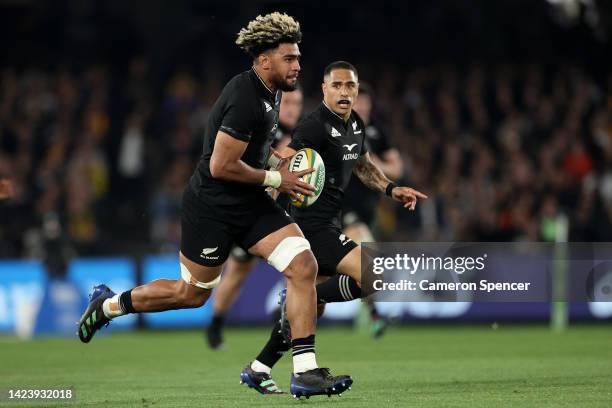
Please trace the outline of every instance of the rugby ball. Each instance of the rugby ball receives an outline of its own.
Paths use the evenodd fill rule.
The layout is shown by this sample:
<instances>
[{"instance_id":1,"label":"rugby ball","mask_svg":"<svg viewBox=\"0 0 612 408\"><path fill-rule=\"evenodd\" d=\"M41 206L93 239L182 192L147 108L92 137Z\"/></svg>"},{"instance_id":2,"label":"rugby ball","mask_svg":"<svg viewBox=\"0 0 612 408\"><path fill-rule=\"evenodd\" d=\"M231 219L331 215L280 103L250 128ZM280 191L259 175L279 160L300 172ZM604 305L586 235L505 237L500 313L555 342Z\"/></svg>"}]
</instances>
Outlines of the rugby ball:
<instances>
[{"instance_id":1,"label":"rugby ball","mask_svg":"<svg viewBox=\"0 0 612 408\"><path fill-rule=\"evenodd\" d=\"M322 158L316 151L310 148L299 149L291 159L289 165L289 170L295 172L313 168L316 170L301 177L301 181L309 184L315 188L314 196L306 196L298 193L298 197L304 198L304 201L300 201L292 197L291 198L291 204L298 208L304 208L313 204L318 198L323 190L325 182L325 166Z\"/></svg>"}]
</instances>

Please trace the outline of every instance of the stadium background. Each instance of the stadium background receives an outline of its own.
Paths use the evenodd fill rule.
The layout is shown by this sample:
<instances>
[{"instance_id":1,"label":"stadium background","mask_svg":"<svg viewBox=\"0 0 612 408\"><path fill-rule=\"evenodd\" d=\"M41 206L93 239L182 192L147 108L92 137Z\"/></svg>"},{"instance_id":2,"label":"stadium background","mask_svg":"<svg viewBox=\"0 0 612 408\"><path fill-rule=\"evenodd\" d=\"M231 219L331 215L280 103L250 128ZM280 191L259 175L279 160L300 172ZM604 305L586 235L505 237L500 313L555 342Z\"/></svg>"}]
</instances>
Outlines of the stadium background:
<instances>
[{"instance_id":1,"label":"stadium background","mask_svg":"<svg viewBox=\"0 0 612 408\"><path fill-rule=\"evenodd\" d=\"M250 67L250 60L233 44L237 30L254 16L278 9L295 16L303 26L301 79L307 113L320 101L320 77L324 66L339 58L353 62L373 89L377 122L382 124L405 161L403 180L431 197L410 214L383 198L374 230L381 241L555 241L561 219L568 219L569 241L612 241L612 3L596 0L396 1L0 1L0 177L11 178L15 189L15 198L0 203L0 341L3 341L6 381L31 378L39 383L51 383L46 376L34 375L37 359L52 347L58 352L42 369L61 379L58 369L71 354L71 340L42 340L12 344L15 334L28 339L32 334L72 334L91 284L105 281L118 291L159 276L177 276L175 259L179 236L179 196L202 150L202 130L208 111L228 78ZM469 397L470 386L455 384L459 369L437 372L429 364L443 365L446 358L435 349L438 344L447 350L450 362L455 350L471 356L468 349L451 349L440 343L440 336L455 342L473 342L485 357L475 366L469 360L457 363L486 377L503 356L509 377L522 371L526 366L513 353L527 353L526 349L516 349L515 339L538 345L532 352L544 375L532 384L555 401L555 387L570 391L569 379L552 386L544 378L558 374L557 370L579 368L587 387L601 385L581 402L609 397L611 304L571 304L571 320L603 320L601 325L552 341L543 327L518 327L493 340L500 348L492 346L490 334L480 326L442 326L410 332L398 327L379 343L377 356L390 371L405 374L391 361L417 361L416 366L426 377L405 373L426 391L409 394L420 405L436 401L436 406L456 402L436 394L432 381L448 381L446 392L468 394L456 403L476 403ZM388 304L388 312L403 317L403 322L546 322L550 316L550 304ZM280 276L263 264L253 273L230 317L231 322L246 325L267 323ZM157 338L146 333L102 336L99 348L111 352L126 340L132 347L119 357L130 361L129 353L149 341L152 347L205 348L199 333L159 333ZM199 327L210 317L210 308L118 319L110 330L136 327ZM330 308L328 318L346 321L358 311L355 302ZM362 356L368 343L345 339L353 332L330 328L329 337L353 346ZM145 398L131 389L113 403L146 405ZM473 386L494 391L488 404L501 402L508 384ZM67 376L97 403L108 397L97 395L94 385ZM427 345L422 356L397 350L410 341ZM265 338L265 331L230 331L237 338ZM227 375L233 377L242 360L212 360L232 368ZM536 392L512 396L516 403L532 403ZM181 405L181 395L164 394L159 401ZM240 358L248 358L245 343L231 343ZM548 356L568 356L555 362L542 363ZM131 367L146 376L146 366ZM338 347L322 340L322 347Z\"/></svg>"}]
</instances>

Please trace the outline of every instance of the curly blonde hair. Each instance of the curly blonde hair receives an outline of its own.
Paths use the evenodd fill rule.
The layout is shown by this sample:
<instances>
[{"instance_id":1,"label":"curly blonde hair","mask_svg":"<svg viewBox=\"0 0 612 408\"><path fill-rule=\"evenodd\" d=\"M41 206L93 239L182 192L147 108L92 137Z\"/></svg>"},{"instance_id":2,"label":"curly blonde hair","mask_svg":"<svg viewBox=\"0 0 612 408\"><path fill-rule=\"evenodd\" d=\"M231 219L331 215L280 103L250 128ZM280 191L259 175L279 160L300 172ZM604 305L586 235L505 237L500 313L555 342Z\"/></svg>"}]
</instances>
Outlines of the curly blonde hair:
<instances>
[{"instance_id":1,"label":"curly blonde hair","mask_svg":"<svg viewBox=\"0 0 612 408\"><path fill-rule=\"evenodd\" d=\"M302 34L300 30L300 24L292 17L284 13L274 12L263 16L259 15L246 26L239 31L237 35L236 43L241 49L254 58L262 52L276 47L282 43L299 43L302 38Z\"/></svg>"}]
</instances>

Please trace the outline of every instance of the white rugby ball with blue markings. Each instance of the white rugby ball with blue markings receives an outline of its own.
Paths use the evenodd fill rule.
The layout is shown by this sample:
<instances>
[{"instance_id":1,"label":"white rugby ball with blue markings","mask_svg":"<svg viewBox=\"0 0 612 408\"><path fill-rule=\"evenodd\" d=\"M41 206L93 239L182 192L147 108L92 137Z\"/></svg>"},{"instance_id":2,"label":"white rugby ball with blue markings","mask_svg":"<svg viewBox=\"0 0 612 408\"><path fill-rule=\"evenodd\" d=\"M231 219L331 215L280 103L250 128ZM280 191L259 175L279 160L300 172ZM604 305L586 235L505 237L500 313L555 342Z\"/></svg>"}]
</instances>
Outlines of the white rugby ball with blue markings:
<instances>
[{"instance_id":1,"label":"white rugby ball with blue markings","mask_svg":"<svg viewBox=\"0 0 612 408\"><path fill-rule=\"evenodd\" d=\"M302 194L298 193L298 197L305 199L301 201L292 197L291 200L292 205L298 208L304 208L313 204L319 197L323 190L325 182L325 167L322 157L313 149L309 148L299 149L291 159L289 165L290 171L295 172L313 168L316 170L301 177L301 181L311 185L315 188L314 195L312 196L305 196Z\"/></svg>"}]
</instances>

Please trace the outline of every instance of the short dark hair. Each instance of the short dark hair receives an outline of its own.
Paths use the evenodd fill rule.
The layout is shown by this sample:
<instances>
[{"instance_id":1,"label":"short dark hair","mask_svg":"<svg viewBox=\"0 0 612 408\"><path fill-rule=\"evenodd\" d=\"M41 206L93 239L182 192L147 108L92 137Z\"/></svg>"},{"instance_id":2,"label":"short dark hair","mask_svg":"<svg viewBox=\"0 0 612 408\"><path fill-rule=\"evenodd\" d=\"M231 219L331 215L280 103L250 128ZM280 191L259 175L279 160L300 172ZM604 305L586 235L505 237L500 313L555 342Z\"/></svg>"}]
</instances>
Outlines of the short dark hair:
<instances>
[{"instance_id":1,"label":"short dark hair","mask_svg":"<svg viewBox=\"0 0 612 408\"><path fill-rule=\"evenodd\" d=\"M324 77L328 76L333 70L338 69L345 69L353 71L353 72L357 78L358 77L358 73L356 68L355 67L355 66L348 62L344 61L335 61L328 65L324 70Z\"/></svg>"}]
</instances>

